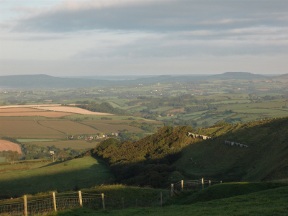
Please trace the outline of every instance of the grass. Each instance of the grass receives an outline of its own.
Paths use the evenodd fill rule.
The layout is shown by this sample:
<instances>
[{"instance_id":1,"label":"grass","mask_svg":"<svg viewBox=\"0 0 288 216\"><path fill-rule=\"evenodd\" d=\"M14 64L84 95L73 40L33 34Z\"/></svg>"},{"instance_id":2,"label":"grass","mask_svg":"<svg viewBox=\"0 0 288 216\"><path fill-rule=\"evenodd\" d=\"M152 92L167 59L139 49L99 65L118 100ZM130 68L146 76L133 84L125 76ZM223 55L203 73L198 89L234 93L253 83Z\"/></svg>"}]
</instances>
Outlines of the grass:
<instances>
[{"instance_id":1,"label":"grass","mask_svg":"<svg viewBox=\"0 0 288 216\"><path fill-rule=\"evenodd\" d=\"M207 200L202 200L201 202L182 204L174 204L162 207L136 208L131 208L120 210L106 210L96 211L89 209L80 209L70 210L58 213L57 216L76 215L111 215L130 216L139 215L152 216L156 215L174 216L190 215L201 216L206 215L219 216L226 215L241 216L245 215L254 216L262 215L264 216L277 215L282 216L287 215L288 209L287 203L288 199L288 186L270 189L263 187L259 192L252 192L251 189L255 187L260 187L260 185L251 185L247 186L244 184L242 185L238 185L239 188L244 188L243 195L231 194L231 197L219 199L219 198ZM223 191L231 189L231 185L224 185L220 191L214 191L214 194L219 194ZM246 187L250 187L249 191Z\"/></svg>"},{"instance_id":2,"label":"grass","mask_svg":"<svg viewBox=\"0 0 288 216\"><path fill-rule=\"evenodd\" d=\"M58 192L89 187L100 184L111 182L113 179L112 175L105 165L101 163L94 158L87 156L88 157L79 158L59 163L45 164L41 164L44 166L24 169L16 168L19 164L10 165L9 169L7 169L1 172L0 179L1 197L10 197L21 196L24 194L33 194L46 191L57 190Z\"/></svg>"}]
</instances>

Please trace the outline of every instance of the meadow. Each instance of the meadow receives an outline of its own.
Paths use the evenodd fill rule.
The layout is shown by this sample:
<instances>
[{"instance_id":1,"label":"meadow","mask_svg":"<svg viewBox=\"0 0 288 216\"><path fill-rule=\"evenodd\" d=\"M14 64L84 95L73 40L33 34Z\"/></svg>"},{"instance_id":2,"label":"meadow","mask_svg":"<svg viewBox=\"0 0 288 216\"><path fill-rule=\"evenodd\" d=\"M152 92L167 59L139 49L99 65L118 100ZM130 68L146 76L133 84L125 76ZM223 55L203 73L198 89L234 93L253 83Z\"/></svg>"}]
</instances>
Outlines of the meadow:
<instances>
[{"instance_id":1,"label":"meadow","mask_svg":"<svg viewBox=\"0 0 288 216\"><path fill-rule=\"evenodd\" d=\"M78 158L61 162L56 162L54 163L45 161L43 162L33 162L10 164L0 166L0 179L1 197L19 197L25 194L34 194L53 190L60 192L71 190L77 190L77 189L90 187L101 184L113 182L114 177L106 166L94 158L88 156L86 157Z\"/></svg>"}]
</instances>

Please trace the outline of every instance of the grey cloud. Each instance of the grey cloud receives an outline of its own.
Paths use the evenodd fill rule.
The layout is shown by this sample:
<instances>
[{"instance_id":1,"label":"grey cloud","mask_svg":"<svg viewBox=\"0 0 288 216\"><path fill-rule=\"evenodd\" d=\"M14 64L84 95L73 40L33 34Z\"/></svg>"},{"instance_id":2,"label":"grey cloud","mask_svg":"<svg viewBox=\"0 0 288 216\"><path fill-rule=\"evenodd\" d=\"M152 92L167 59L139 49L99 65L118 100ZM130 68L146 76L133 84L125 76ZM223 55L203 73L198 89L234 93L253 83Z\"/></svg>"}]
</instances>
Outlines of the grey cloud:
<instances>
[{"instance_id":1,"label":"grey cloud","mask_svg":"<svg viewBox=\"0 0 288 216\"><path fill-rule=\"evenodd\" d=\"M191 40L172 39L168 37L162 37L164 38L154 39L156 38L150 40L147 38L132 42L133 43L117 46L111 46L103 50L95 49L92 48L79 53L71 58L76 59L98 59L121 58L131 58L135 59L148 58L171 58L205 56L226 56L249 55L275 55L288 54L288 43L284 41L269 43L264 40L258 42L256 37L251 40L245 40L225 39L221 38L217 39L210 38L210 40L197 39Z\"/></svg>"},{"instance_id":2,"label":"grey cloud","mask_svg":"<svg viewBox=\"0 0 288 216\"><path fill-rule=\"evenodd\" d=\"M60 9L47 11L37 15L19 21L18 25L13 29L16 31L49 31L56 32L90 30L94 29L113 30L129 30L162 31L188 30L195 29L228 29L237 27L242 28L249 26L265 25L278 26L287 26L286 20L282 18L286 14L288 7L288 2L285 0L264 1L254 0L244 0L240 1L232 0L176 0L165 1L156 1L152 3L140 4L127 4L118 6L99 8L83 8L78 10Z\"/></svg>"}]
</instances>

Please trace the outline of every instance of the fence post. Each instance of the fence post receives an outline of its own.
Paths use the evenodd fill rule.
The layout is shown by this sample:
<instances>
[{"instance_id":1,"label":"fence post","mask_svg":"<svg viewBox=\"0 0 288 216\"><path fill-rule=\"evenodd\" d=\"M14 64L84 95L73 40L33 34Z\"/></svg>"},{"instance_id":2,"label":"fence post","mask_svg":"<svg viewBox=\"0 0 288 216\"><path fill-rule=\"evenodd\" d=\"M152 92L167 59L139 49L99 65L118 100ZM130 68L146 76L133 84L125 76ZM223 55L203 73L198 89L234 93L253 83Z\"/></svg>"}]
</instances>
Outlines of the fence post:
<instances>
[{"instance_id":1,"label":"fence post","mask_svg":"<svg viewBox=\"0 0 288 216\"><path fill-rule=\"evenodd\" d=\"M161 190L160 195L160 205L162 208L163 202L163 195Z\"/></svg>"},{"instance_id":2,"label":"fence post","mask_svg":"<svg viewBox=\"0 0 288 216\"><path fill-rule=\"evenodd\" d=\"M172 197L174 193L174 184L171 184L171 188L170 195Z\"/></svg>"},{"instance_id":3,"label":"fence post","mask_svg":"<svg viewBox=\"0 0 288 216\"><path fill-rule=\"evenodd\" d=\"M122 209L124 209L124 197L121 198L122 204Z\"/></svg>"},{"instance_id":4,"label":"fence post","mask_svg":"<svg viewBox=\"0 0 288 216\"><path fill-rule=\"evenodd\" d=\"M83 207L82 196L82 192L80 191L78 191L79 201L80 207Z\"/></svg>"},{"instance_id":5,"label":"fence post","mask_svg":"<svg viewBox=\"0 0 288 216\"><path fill-rule=\"evenodd\" d=\"M57 212L56 198L56 196L55 192L52 192L53 199L53 203L54 211Z\"/></svg>"},{"instance_id":6,"label":"fence post","mask_svg":"<svg viewBox=\"0 0 288 216\"><path fill-rule=\"evenodd\" d=\"M105 211L105 198L104 193L101 193L102 202L102 206Z\"/></svg>"},{"instance_id":7,"label":"fence post","mask_svg":"<svg viewBox=\"0 0 288 216\"><path fill-rule=\"evenodd\" d=\"M27 195L25 195L23 196L24 202L24 216L28 216L28 208Z\"/></svg>"},{"instance_id":8,"label":"fence post","mask_svg":"<svg viewBox=\"0 0 288 216\"><path fill-rule=\"evenodd\" d=\"M209 180L209 186L211 186L211 180Z\"/></svg>"},{"instance_id":9,"label":"fence post","mask_svg":"<svg viewBox=\"0 0 288 216\"><path fill-rule=\"evenodd\" d=\"M204 189L204 178L202 178L201 181L202 185L202 189Z\"/></svg>"},{"instance_id":10,"label":"fence post","mask_svg":"<svg viewBox=\"0 0 288 216\"><path fill-rule=\"evenodd\" d=\"M184 189L184 180L181 180L181 191L185 190Z\"/></svg>"}]
</instances>

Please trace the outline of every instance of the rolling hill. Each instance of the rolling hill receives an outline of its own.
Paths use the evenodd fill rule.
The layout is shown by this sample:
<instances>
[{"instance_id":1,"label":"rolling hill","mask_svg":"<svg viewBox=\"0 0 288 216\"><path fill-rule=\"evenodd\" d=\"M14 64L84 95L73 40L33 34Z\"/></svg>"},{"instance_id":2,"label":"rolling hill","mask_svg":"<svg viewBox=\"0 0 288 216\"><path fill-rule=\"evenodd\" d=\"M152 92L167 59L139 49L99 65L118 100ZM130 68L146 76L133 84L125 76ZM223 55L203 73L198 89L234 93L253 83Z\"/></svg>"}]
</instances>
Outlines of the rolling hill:
<instances>
[{"instance_id":1,"label":"rolling hill","mask_svg":"<svg viewBox=\"0 0 288 216\"><path fill-rule=\"evenodd\" d=\"M202 178L202 177L227 181L241 181L246 180L253 181L276 180L288 178L288 118L265 120L233 125L225 123L219 124L209 128L205 128L195 131L190 127L185 126L172 128L167 126L160 129L157 133L142 139L136 142L128 142L120 143L114 140L107 140L101 143L97 148L93 150L93 154L104 159L111 167L118 181L130 184L149 185L157 187L167 185L182 178L193 179ZM187 136L188 132L211 136L212 139L205 140L198 138Z\"/></svg>"}]
</instances>

